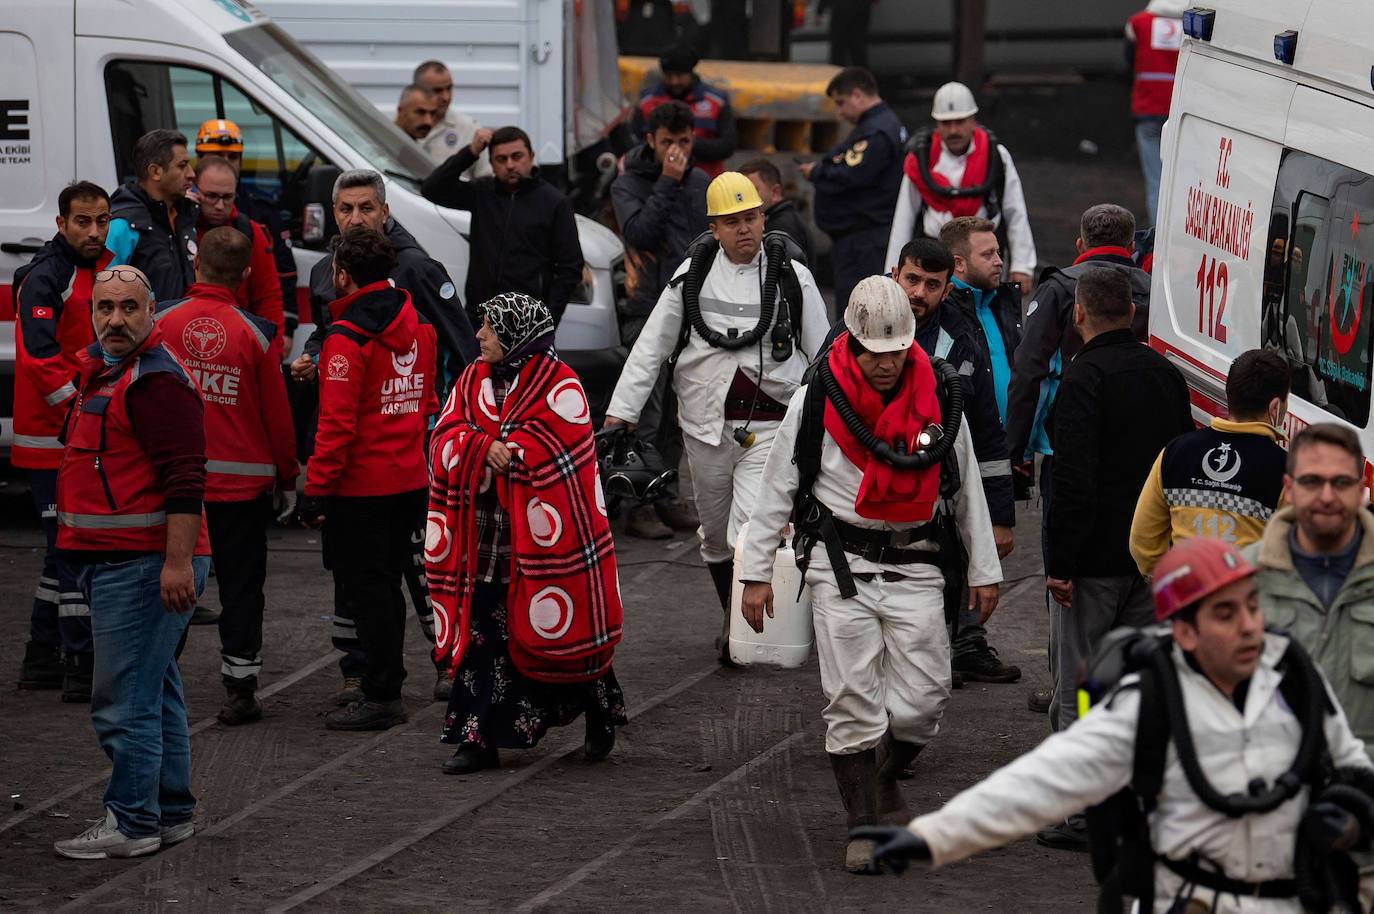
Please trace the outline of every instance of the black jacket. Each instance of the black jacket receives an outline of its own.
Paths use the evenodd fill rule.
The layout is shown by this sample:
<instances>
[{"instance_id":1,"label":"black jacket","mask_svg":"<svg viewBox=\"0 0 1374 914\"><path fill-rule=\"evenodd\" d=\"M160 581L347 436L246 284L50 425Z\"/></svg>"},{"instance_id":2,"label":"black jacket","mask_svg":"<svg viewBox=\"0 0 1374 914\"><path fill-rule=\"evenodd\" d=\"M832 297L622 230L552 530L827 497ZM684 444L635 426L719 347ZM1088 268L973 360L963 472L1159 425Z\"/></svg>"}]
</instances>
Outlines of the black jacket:
<instances>
[{"instance_id":1,"label":"black jacket","mask_svg":"<svg viewBox=\"0 0 1374 914\"><path fill-rule=\"evenodd\" d=\"M925 325L917 330L916 341L929 356L939 356L958 370L964 383L964 418L969 428L992 524L1009 527L1015 526L1015 510L1010 461L1006 459L1006 445L993 387L991 369L983 352L982 334L959 311L942 305ZM948 350L942 353L941 330L948 341Z\"/></svg>"},{"instance_id":2,"label":"black jacket","mask_svg":"<svg viewBox=\"0 0 1374 914\"><path fill-rule=\"evenodd\" d=\"M710 178L696 167L689 168L680 182L664 176L651 148L642 143L624 156L624 172L612 182L611 191L615 214L626 249L626 289L628 313L633 316L647 316L683 259L688 245L707 228L705 197Z\"/></svg>"},{"instance_id":3,"label":"black jacket","mask_svg":"<svg viewBox=\"0 0 1374 914\"><path fill-rule=\"evenodd\" d=\"M814 271L817 266L814 257L813 241L805 223L792 201L783 200L765 211L765 231L782 231L791 237L801 249L805 258L805 265Z\"/></svg>"},{"instance_id":4,"label":"black jacket","mask_svg":"<svg viewBox=\"0 0 1374 914\"><path fill-rule=\"evenodd\" d=\"M283 221L279 207L266 200L249 195L241 187L235 203L241 214L263 226L272 245L272 252L281 290L286 332L293 335L298 324L296 292L298 274L293 254L290 233Z\"/></svg>"},{"instance_id":5,"label":"black jacket","mask_svg":"<svg viewBox=\"0 0 1374 914\"><path fill-rule=\"evenodd\" d=\"M565 195L541 178L537 169L512 192L489 176L466 181L459 178L479 157L465 146L434 170L422 184L422 194L433 203L471 212L470 258L465 290L469 317L476 323L476 307L503 292L521 292L546 303L558 322L581 281L584 262L571 203Z\"/></svg>"},{"instance_id":6,"label":"black jacket","mask_svg":"<svg viewBox=\"0 0 1374 914\"><path fill-rule=\"evenodd\" d=\"M415 239L391 217L384 224L385 234L396 249L397 264L390 277L397 287L408 292L417 311L435 327L441 364L447 366L454 378L477 355L475 333L454 286L443 266L429 257ZM331 320L328 304L338 298L332 279L332 254L317 261L310 274L310 299L315 322L315 330L305 344L305 353L318 355Z\"/></svg>"},{"instance_id":7,"label":"black jacket","mask_svg":"<svg viewBox=\"0 0 1374 914\"><path fill-rule=\"evenodd\" d=\"M1135 575L1138 569L1129 551L1129 534L1139 494L1159 453L1172 439L1194 429L1187 386L1182 374L1160 354L1136 340L1129 327L1103 333L1087 342L1068 366L1050 414L1049 429L1054 451L1047 574L1058 579Z\"/></svg>"},{"instance_id":8,"label":"black jacket","mask_svg":"<svg viewBox=\"0 0 1374 914\"><path fill-rule=\"evenodd\" d=\"M815 189L814 213L817 226L832 236L878 227L891 228L902 175L903 150L906 139L906 130L893 110L885 103L880 103L862 114L848 135L815 165L810 177Z\"/></svg>"},{"instance_id":9,"label":"black jacket","mask_svg":"<svg viewBox=\"0 0 1374 914\"><path fill-rule=\"evenodd\" d=\"M1088 252L1088 256L1069 268L1046 272L1028 307L1021 346L1017 349L1007 401L1006 435L1011 458L1019 464L1029 449L1036 450L1045 446L1042 428L1064 368L1083 345L1073 321L1073 309L1077 280L1086 270L1104 267L1119 269L1130 278L1136 312L1132 327L1139 342L1148 342L1148 315L1151 277L1135 266L1130 257L1117 254Z\"/></svg>"},{"instance_id":10,"label":"black jacket","mask_svg":"<svg viewBox=\"0 0 1374 914\"><path fill-rule=\"evenodd\" d=\"M996 321L1009 363L1014 364L1014 355L1020 345L1022 334L1021 295L1019 285L1004 282L997 288L990 306ZM977 315L972 290L957 287L951 283L941 309L951 305L978 334L985 364L991 366L992 358L983 330L982 324Z\"/></svg>"},{"instance_id":11,"label":"black jacket","mask_svg":"<svg viewBox=\"0 0 1374 914\"><path fill-rule=\"evenodd\" d=\"M152 199L138 183L131 181L115 189L110 201L112 219L123 219L137 236L137 242L126 263L143 271L147 275L157 301L181 298L195 281L193 264L198 213L198 206L184 197L173 204L176 215L174 230L166 205Z\"/></svg>"}]
</instances>

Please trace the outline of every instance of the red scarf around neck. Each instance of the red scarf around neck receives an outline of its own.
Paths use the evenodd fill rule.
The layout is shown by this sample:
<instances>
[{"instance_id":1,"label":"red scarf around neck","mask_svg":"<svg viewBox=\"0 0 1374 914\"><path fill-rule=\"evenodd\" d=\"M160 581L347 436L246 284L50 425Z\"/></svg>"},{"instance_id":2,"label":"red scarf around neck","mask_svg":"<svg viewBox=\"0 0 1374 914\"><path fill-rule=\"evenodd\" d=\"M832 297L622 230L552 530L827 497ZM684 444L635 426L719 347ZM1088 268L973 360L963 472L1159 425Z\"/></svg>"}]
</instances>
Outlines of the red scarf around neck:
<instances>
[{"instance_id":1,"label":"red scarf around neck","mask_svg":"<svg viewBox=\"0 0 1374 914\"><path fill-rule=\"evenodd\" d=\"M936 192L924 179L914 153L908 153L904 161L904 173L913 182L927 207L949 214L953 217L974 216L983 205L983 199L975 196L951 197ZM990 142L986 131L980 127L976 127L964 170L959 186L966 187L982 184L987 178L989 167ZM947 188L952 187L948 179L934 171L941 155L942 143L938 133L932 132L928 163L932 180L938 187Z\"/></svg>"},{"instance_id":2,"label":"red scarf around neck","mask_svg":"<svg viewBox=\"0 0 1374 914\"><path fill-rule=\"evenodd\" d=\"M828 364L843 393L863 422L878 438L891 444L903 440L907 454L916 452L918 435L929 424L940 424L941 418L933 371L928 358L918 345L910 347L895 397L885 405L882 396L864 378L856 357L849 349L848 331L840 334L829 349ZM939 493L939 464L922 470L899 469L874 456L856 439L827 398L824 413L824 427L849 461L862 470L863 476L855 502L855 511L861 517L898 523L922 523L931 519Z\"/></svg>"}]
</instances>

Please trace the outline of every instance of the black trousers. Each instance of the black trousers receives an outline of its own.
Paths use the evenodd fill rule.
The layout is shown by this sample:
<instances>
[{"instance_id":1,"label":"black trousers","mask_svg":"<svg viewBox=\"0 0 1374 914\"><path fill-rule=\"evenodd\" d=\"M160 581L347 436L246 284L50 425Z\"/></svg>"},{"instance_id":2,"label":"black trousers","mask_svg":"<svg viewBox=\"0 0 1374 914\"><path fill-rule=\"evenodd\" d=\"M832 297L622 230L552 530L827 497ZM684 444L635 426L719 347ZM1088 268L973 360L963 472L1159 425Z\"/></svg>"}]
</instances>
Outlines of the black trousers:
<instances>
[{"instance_id":1,"label":"black trousers","mask_svg":"<svg viewBox=\"0 0 1374 914\"><path fill-rule=\"evenodd\" d=\"M240 691L256 691L262 666L263 621L265 605L264 588L267 569L267 531L272 519L272 495L265 493L256 499L227 502L206 502L204 507L222 609L219 623L222 663L222 679L227 688Z\"/></svg>"},{"instance_id":2,"label":"black trousers","mask_svg":"<svg viewBox=\"0 0 1374 914\"><path fill-rule=\"evenodd\" d=\"M886 274L885 262L887 243L890 230L890 225L878 225L832 234L832 259L834 266L834 288L835 302L833 320L843 316L850 294L859 281L869 276Z\"/></svg>"},{"instance_id":3,"label":"black trousers","mask_svg":"<svg viewBox=\"0 0 1374 914\"><path fill-rule=\"evenodd\" d=\"M325 566L333 572L337 596L349 612L367 659L361 676L363 692L368 700L382 702L399 699L406 674L402 657L406 611L401 588L403 577L413 562L412 537L424 516L427 493L425 489L391 495L359 497L336 496L329 499L323 533Z\"/></svg>"},{"instance_id":4,"label":"black trousers","mask_svg":"<svg viewBox=\"0 0 1374 914\"><path fill-rule=\"evenodd\" d=\"M834 0L830 3L829 42L829 63L838 66L868 66L867 44L872 5L872 0Z\"/></svg>"}]
</instances>

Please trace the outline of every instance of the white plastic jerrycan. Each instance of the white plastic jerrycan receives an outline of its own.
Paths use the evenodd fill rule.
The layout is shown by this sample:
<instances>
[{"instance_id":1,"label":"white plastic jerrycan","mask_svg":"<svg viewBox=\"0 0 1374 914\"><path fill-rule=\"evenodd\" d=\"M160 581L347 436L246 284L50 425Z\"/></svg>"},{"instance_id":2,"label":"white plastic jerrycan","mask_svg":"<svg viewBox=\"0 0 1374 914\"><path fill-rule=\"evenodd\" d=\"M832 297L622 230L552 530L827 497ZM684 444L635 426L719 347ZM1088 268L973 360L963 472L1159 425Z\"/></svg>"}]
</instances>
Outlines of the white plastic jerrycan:
<instances>
[{"instance_id":1,"label":"white plastic jerrycan","mask_svg":"<svg viewBox=\"0 0 1374 914\"><path fill-rule=\"evenodd\" d=\"M731 596L730 639L730 658L741 666L768 665L784 668L795 668L804 665L809 657L814 638L809 587L802 590L802 574L796 563L789 540L783 540L776 553L772 583L774 598L774 617L764 616L764 632L755 633L741 614L743 585L739 580L742 548L749 528L747 521L738 532L734 561L734 579Z\"/></svg>"}]
</instances>

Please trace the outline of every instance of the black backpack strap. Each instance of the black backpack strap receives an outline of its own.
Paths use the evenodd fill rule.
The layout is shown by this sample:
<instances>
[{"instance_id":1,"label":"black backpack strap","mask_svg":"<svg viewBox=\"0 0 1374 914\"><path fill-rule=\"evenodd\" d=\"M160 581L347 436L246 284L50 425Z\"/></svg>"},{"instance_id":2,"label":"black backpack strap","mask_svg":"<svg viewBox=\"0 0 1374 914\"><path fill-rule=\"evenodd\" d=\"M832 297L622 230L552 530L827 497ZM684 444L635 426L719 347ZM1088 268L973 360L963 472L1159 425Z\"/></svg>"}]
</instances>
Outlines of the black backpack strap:
<instances>
[{"instance_id":1,"label":"black backpack strap","mask_svg":"<svg viewBox=\"0 0 1374 914\"><path fill-rule=\"evenodd\" d=\"M710 270L710 263L719 248L719 243L708 230L698 235L688 246L685 253L689 263L688 270L684 271L669 281L668 288L681 288L692 274L697 273L695 285L698 290L704 281L706 272ZM684 290L683 299L683 307L678 341L668 361L669 366L674 366L689 341L692 328L692 322L687 310L687 297Z\"/></svg>"},{"instance_id":2,"label":"black backpack strap","mask_svg":"<svg viewBox=\"0 0 1374 914\"><path fill-rule=\"evenodd\" d=\"M798 485L794 499L794 521L796 528L793 545L799 569L804 573L809 563L810 553L818 541L823 543L842 599L853 598L857 592L842 542L829 509L813 496L813 487L820 470L824 431L825 394L823 386L813 379L806 388L793 456L793 460L798 469Z\"/></svg>"},{"instance_id":3,"label":"black backpack strap","mask_svg":"<svg viewBox=\"0 0 1374 914\"><path fill-rule=\"evenodd\" d=\"M1166 707L1152 667L1146 666L1140 670L1140 700L1134 756L1132 786L1147 815L1155 809L1159 793L1162 788L1168 747L1170 739L1170 724ZM1168 646L1159 646L1158 650L1168 650Z\"/></svg>"}]
</instances>

